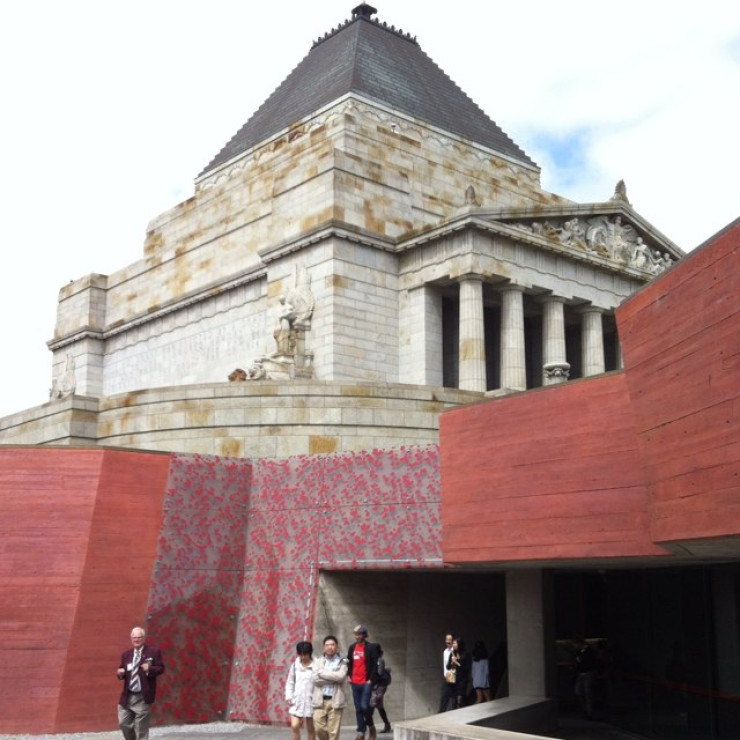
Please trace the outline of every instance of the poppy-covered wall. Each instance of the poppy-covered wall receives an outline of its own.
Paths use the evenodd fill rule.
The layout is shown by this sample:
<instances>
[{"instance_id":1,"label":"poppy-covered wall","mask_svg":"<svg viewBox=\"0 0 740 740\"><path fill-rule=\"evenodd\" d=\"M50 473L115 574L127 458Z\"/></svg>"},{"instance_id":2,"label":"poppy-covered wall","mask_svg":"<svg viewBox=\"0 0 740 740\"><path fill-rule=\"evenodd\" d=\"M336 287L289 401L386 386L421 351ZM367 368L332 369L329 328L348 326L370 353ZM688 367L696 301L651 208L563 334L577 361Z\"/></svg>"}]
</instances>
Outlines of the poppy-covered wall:
<instances>
[{"instance_id":1,"label":"poppy-covered wall","mask_svg":"<svg viewBox=\"0 0 740 740\"><path fill-rule=\"evenodd\" d=\"M105 730L115 727L115 706L120 689L115 673L121 651L128 647L130 628L141 623L148 631L148 641L162 648L167 668L159 682L154 722L165 724L235 719L285 723L283 683L295 641L312 635L319 570L438 568L442 565L438 451L436 446L258 461L207 456L51 448L0 448L2 591L10 596L0 607L4 636L0 657L8 666L20 661L31 668L0 679L0 733L40 733Z\"/></svg>"}]
</instances>

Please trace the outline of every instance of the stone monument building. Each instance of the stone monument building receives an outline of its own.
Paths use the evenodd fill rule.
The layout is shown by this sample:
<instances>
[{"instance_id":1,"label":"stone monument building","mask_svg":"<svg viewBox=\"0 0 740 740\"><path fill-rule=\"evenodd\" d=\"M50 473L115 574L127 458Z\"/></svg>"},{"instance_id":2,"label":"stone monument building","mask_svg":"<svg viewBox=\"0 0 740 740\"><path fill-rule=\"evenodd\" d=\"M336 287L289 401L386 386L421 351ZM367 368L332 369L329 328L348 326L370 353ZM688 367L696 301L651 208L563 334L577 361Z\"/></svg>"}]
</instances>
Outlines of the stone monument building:
<instances>
[{"instance_id":1,"label":"stone monument building","mask_svg":"<svg viewBox=\"0 0 740 740\"><path fill-rule=\"evenodd\" d=\"M365 2L354 9L351 18L319 39L286 79L196 177L194 196L150 221L142 259L110 275L91 274L61 288L54 337L52 403L45 408L6 419L0 432L5 443L77 442L248 456L327 452L436 441L436 413L487 393L501 394L600 373L621 366L613 313L622 301L683 253L631 207L623 182L601 202L577 203L541 189L539 167L423 52L416 38L374 18L377 11ZM354 400L370 393L375 400L364 409ZM269 440L257 432L269 426Z\"/></svg>"}]
</instances>

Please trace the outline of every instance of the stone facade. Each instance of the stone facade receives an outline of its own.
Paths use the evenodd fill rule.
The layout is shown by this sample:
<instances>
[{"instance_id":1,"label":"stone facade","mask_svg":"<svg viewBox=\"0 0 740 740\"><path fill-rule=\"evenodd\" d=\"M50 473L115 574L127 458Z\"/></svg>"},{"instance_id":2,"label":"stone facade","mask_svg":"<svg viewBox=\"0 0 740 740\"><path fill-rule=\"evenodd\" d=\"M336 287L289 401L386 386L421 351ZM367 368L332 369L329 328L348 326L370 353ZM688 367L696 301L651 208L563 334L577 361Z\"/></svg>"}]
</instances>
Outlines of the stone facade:
<instances>
[{"instance_id":1,"label":"stone facade","mask_svg":"<svg viewBox=\"0 0 740 740\"><path fill-rule=\"evenodd\" d=\"M609 313L653 273L610 252L567 241L557 223L600 220L606 225L622 220L655 250L678 257L676 249L622 203L579 206L540 189L536 170L366 102L346 99L198 181L194 197L151 222L143 260L108 277L94 274L62 288L53 347L57 374L71 352L77 364L77 392L83 395L106 396L151 387L225 381L230 371L274 350L272 335L280 295L293 287L297 270L306 270L317 307L308 341L316 379L364 382L414 382L441 386L440 326L433 327L435 304L444 293L453 294L469 275L497 291L504 285L519 285L527 297L560 296L572 305L592 305ZM475 200L466 199L466 190L472 186Z\"/></svg>"}]
</instances>

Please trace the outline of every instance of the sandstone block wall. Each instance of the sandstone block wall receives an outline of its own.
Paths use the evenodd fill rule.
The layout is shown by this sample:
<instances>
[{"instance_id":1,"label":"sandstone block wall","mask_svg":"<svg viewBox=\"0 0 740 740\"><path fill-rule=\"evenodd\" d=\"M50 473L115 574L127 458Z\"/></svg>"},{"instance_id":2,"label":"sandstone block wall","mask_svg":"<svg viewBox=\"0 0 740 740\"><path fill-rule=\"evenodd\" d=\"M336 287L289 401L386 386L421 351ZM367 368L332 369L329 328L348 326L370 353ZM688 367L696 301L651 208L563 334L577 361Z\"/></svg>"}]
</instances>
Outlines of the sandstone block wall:
<instances>
[{"instance_id":1,"label":"sandstone block wall","mask_svg":"<svg viewBox=\"0 0 740 740\"><path fill-rule=\"evenodd\" d=\"M355 385L350 383L307 381L260 381L168 387L95 399L76 396L47 404L0 420L0 444L84 444L241 457L281 457L317 453L332 453L436 443L438 436L438 417L441 410L480 399L481 393L396 384Z\"/></svg>"}]
</instances>

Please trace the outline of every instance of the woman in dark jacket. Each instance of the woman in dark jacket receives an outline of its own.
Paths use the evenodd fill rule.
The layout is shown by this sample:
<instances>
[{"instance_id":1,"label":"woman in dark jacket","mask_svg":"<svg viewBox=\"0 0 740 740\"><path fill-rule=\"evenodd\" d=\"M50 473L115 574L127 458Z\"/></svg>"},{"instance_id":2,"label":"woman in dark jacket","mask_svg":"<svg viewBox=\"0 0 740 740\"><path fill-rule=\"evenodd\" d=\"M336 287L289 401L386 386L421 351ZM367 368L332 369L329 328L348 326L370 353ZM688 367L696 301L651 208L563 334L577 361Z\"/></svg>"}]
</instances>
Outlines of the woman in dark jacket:
<instances>
[{"instance_id":1,"label":"woman in dark jacket","mask_svg":"<svg viewBox=\"0 0 740 740\"><path fill-rule=\"evenodd\" d=\"M452 647L452 651L448 664L448 669L455 669L456 673L455 680L455 695L456 707L459 708L463 705L467 696L470 676L470 658L464 648L464 643L459 639L454 639Z\"/></svg>"}]
</instances>

